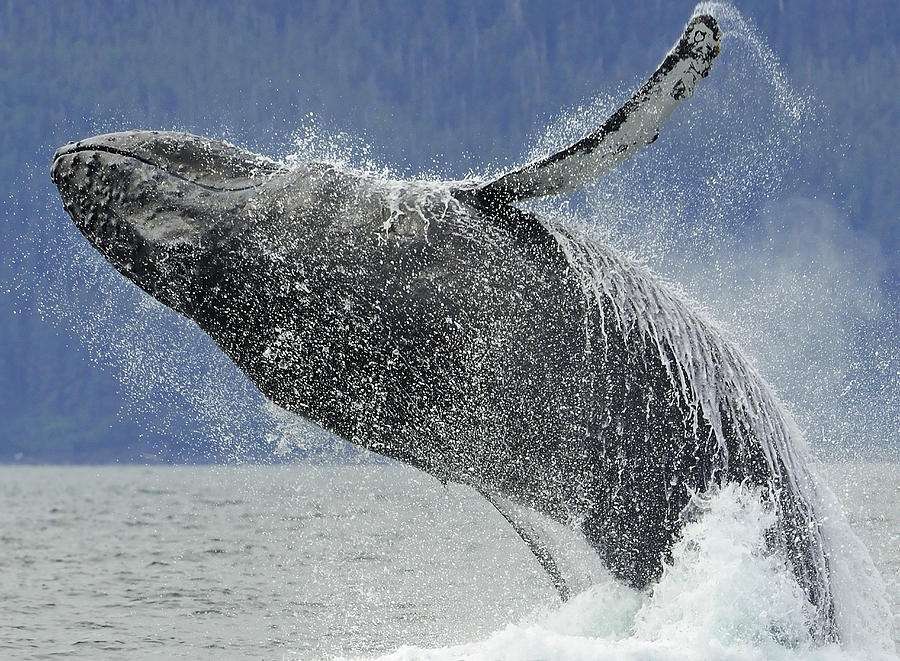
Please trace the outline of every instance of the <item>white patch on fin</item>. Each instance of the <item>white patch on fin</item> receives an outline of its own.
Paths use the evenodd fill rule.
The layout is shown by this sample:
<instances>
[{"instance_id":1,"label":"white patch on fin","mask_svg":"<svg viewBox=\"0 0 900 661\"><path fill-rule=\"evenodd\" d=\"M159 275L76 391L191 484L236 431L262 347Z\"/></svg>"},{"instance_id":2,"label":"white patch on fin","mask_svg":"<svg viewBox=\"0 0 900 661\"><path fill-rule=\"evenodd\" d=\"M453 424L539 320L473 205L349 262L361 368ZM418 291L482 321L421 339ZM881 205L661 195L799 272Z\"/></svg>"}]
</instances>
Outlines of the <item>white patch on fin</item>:
<instances>
[{"instance_id":1,"label":"white patch on fin","mask_svg":"<svg viewBox=\"0 0 900 661\"><path fill-rule=\"evenodd\" d=\"M474 204L494 206L536 197L574 192L581 189L621 162L633 156L640 148L656 139L661 125L667 120L682 101L691 97L698 81L709 73L712 61L720 51L720 31L714 18L707 15L697 15L689 22L683 35L646 83L595 132L561 151L505 175L471 191Z\"/></svg>"}]
</instances>

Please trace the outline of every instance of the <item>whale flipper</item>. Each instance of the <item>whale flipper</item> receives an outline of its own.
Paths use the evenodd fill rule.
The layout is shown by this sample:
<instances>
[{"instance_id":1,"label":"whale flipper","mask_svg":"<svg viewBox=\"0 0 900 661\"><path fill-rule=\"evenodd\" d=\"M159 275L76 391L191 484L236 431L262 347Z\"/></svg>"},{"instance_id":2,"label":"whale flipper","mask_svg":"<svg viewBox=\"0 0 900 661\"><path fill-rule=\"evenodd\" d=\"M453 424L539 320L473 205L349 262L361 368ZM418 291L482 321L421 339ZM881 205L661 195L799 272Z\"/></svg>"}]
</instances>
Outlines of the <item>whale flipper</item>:
<instances>
[{"instance_id":1,"label":"whale flipper","mask_svg":"<svg viewBox=\"0 0 900 661\"><path fill-rule=\"evenodd\" d=\"M534 527L515 515L516 506L502 497L480 490L479 491L507 521L526 544L547 574L564 603L571 597L571 591L550 551L549 545L542 539Z\"/></svg>"},{"instance_id":2,"label":"whale flipper","mask_svg":"<svg viewBox=\"0 0 900 661\"><path fill-rule=\"evenodd\" d=\"M647 82L595 132L562 150L473 189L463 192L463 198L477 206L494 208L531 198L568 193L580 190L657 138L659 129L683 100L690 98L699 79L707 76L713 60L719 52L720 32L715 19L708 15L697 15L689 22L682 36Z\"/></svg>"}]
</instances>

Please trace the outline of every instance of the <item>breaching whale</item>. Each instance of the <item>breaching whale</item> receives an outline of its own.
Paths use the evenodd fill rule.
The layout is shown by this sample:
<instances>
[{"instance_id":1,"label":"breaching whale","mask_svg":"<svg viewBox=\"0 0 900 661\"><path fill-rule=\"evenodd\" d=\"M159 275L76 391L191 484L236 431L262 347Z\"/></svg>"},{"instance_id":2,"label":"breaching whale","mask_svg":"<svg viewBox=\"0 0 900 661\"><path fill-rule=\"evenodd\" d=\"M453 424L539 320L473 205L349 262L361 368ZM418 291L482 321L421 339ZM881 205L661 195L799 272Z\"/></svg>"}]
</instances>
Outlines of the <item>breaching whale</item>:
<instances>
[{"instance_id":1,"label":"breaching whale","mask_svg":"<svg viewBox=\"0 0 900 661\"><path fill-rule=\"evenodd\" d=\"M809 626L820 641L837 637L826 547L815 511L816 498L790 418L736 347L679 296L640 265L560 224L515 206L531 198L577 191L657 138L659 128L709 71L720 44L719 28L711 16L697 15L645 85L593 133L565 149L495 179L454 182L394 181L324 161L287 165L221 142L175 132L131 131L98 136L60 148L50 174L75 225L105 258L141 289L199 325L272 402L378 454L410 464L442 480L472 486L492 501L526 540L564 598L569 590L548 548L514 513L524 506L580 530L615 576L641 589L659 578L692 496L735 481L757 488L778 515L768 538L772 553L781 553L817 614Z\"/></svg>"}]
</instances>

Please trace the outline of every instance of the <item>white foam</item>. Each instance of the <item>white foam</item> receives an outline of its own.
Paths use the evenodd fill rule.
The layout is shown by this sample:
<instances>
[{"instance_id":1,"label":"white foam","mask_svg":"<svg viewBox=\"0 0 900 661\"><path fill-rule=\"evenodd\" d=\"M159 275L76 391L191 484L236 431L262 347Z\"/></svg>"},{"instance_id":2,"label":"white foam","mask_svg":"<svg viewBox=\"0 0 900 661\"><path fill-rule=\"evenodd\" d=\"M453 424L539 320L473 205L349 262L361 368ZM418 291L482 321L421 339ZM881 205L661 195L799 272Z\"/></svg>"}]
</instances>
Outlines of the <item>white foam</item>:
<instances>
[{"instance_id":1,"label":"white foam","mask_svg":"<svg viewBox=\"0 0 900 661\"><path fill-rule=\"evenodd\" d=\"M774 515L754 491L733 484L693 502L694 520L685 526L682 537L673 548L673 560L652 592L638 592L609 579L590 588L556 610L534 613L521 622L509 626L481 641L434 649L406 646L379 659L383 661L464 659L547 660L707 660L711 659L808 661L891 658L890 649L869 644L868 649L844 645L818 645L811 640L808 623L815 615L782 558L766 552L765 531L773 523Z\"/></svg>"}]
</instances>

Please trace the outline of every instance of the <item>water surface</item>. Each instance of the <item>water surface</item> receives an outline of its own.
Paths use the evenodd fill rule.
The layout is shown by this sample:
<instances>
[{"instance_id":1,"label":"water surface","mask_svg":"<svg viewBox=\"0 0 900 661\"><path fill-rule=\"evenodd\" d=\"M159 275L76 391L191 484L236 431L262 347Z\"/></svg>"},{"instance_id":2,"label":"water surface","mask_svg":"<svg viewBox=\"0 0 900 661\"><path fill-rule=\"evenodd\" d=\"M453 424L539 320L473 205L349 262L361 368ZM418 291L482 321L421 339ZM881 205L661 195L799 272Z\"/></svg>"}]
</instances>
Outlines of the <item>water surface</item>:
<instances>
[{"instance_id":1,"label":"water surface","mask_svg":"<svg viewBox=\"0 0 900 661\"><path fill-rule=\"evenodd\" d=\"M204 466L0 467L0 654L1 658L320 658L380 655L411 645L398 653L403 659L424 656L428 650L485 639L508 626L551 619L559 609L554 590L536 562L499 514L478 496L463 487L445 487L421 473L396 465L330 466L291 465L230 467ZM885 580L896 619L900 589L900 483L896 464L845 464L825 467L827 477L843 502L851 523L871 552ZM623 616L600 608L596 600L583 615L602 619ZM620 632L608 639L626 659ZM515 629L517 640L543 629Z\"/></svg>"}]
</instances>

